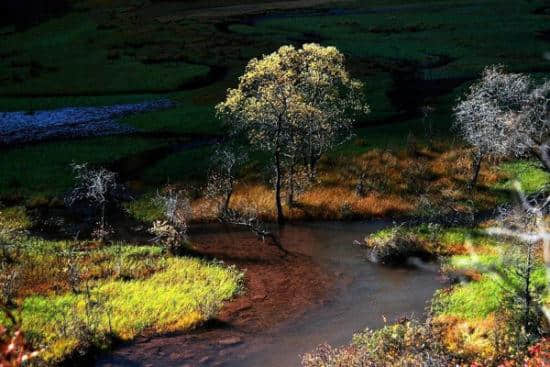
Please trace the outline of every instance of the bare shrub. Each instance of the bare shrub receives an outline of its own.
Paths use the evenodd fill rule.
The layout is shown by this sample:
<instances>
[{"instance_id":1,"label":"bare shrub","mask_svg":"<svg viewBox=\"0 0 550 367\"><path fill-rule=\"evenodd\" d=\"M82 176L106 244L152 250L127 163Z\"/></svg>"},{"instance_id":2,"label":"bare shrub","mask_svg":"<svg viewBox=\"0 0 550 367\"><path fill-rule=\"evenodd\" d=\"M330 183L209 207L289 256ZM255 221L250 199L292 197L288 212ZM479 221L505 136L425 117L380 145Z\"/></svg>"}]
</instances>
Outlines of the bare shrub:
<instances>
[{"instance_id":1,"label":"bare shrub","mask_svg":"<svg viewBox=\"0 0 550 367\"><path fill-rule=\"evenodd\" d=\"M244 227L248 229L257 236L264 242L267 239L282 252L287 256L288 251L283 247L277 235L272 232L258 216L258 211L254 208L249 207L246 211L242 212L231 210L226 211L220 219L222 223Z\"/></svg>"},{"instance_id":2,"label":"bare shrub","mask_svg":"<svg viewBox=\"0 0 550 367\"><path fill-rule=\"evenodd\" d=\"M530 199L522 192L520 184L516 182L516 190L519 196L519 205L514 205L510 207L501 207L497 226L489 229L488 233L508 239L511 244L502 255L502 268L493 268L489 270L497 274L502 282L507 293L510 307L517 310L518 322L522 327L528 343L542 335L541 324L543 317L543 303L540 295L544 293L544 289L537 289L533 278L537 260L536 255L548 239L547 224L544 213L550 202L550 196L546 193L540 196L536 195Z\"/></svg>"},{"instance_id":3,"label":"bare shrub","mask_svg":"<svg viewBox=\"0 0 550 367\"><path fill-rule=\"evenodd\" d=\"M8 306L15 306L14 298L18 291L20 284L20 275L18 269L15 267L6 267L0 266L0 270L2 270L0 277L0 301Z\"/></svg>"},{"instance_id":4,"label":"bare shrub","mask_svg":"<svg viewBox=\"0 0 550 367\"><path fill-rule=\"evenodd\" d=\"M82 281L83 276L82 271L78 257L75 251L71 250L66 253L65 259L66 265L64 269L66 276L67 282L73 292L78 293L80 284Z\"/></svg>"},{"instance_id":5,"label":"bare shrub","mask_svg":"<svg viewBox=\"0 0 550 367\"><path fill-rule=\"evenodd\" d=\"M222 216L229 208L230 201L237 181L237 175L239 168L247 161L248 156L244 150L240 149L236 149L219 147L214 153L206 187L206 196L211 199L217 201L218 212L218 216Z\"/></svg>"},{"instance_id":6,"label":"bare shrub","mask_svg":"<svg viewBox=\"0 0 550 367\"><path fill-rule=\"evenodd\" d=\"M156 201L161 205L165 219L154 222L150 232L156 236L155 239L163 243L168 251L173 254L180 254L185 248L188 238L188 222L192 214L190 202L185 191L179 190L173 187L167 187L164 193L157 195Z\"/></svg>"},{"instance_id":7,"label":"bare shrub","mask_svg":"<svg viewBox=\"0 0 550 367\"><path fill-rule=\"evenodd\" d=\"M103 168L95 169L89 168L85 162L84 164L73 164L72 168L75 174L75 186L71 192L65 197L65 203L70 207L82 202L86 203L94 209L99 211L97 222L93 235L94 237L103 242L113 231L106 225L106 210L108 205L117 202L121 195L122 187L118 184L116 173L107 170Z\"/></svg>"}]
</instances>

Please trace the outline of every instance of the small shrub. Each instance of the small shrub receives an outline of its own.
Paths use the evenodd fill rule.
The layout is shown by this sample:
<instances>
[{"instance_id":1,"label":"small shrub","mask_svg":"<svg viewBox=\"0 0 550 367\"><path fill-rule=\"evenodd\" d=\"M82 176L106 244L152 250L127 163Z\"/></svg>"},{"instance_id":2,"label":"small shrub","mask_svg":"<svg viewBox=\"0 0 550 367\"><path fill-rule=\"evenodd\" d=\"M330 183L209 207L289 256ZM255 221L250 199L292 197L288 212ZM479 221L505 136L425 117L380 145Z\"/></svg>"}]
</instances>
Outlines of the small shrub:
<instances>
[{"instance_id":1,"label":"small shrub","mask_svg":"<svg viewBox=\"0 0 550 367\"><path fill-rule=\"evenodd\" d=\"M157 240L164 244L169 253L176 254L181 254L185 248L188 241L187 231L188 229L188 222L192 215L191 205L186 192L176 189L172 187L168 187L165 193L159 195L156 199L159 204L163 209L165 220L159 220L154 222L150 232L155 235Z\"/></svg>"},{"instance_id":2,"label":"small shrub","mask_svg":"<svg viewBox=\"0 0 550 367\"><path fill-rule=\"evenodd\" d=\"M341 348L334 348L324 344L313 353L307 354L302 358L302 367L331 367L396 366L430 366L434 367L454 365L456 363L438 340L437 331L426 324L406 320L400 323L386 326L378 330L372 330L368 329L361 333L354 335L352 345Z\"/></svg>"},{"instance_id":3,"label":"small shrub","mask_svg":"<svg viewBox=\"0 0 550 367\"><path fill-rule=\"evenodd\" d=\"M85 162L84 164L73 164L72 168L75 174L75 186L65 199L66 206L73 207L80 203L85 203L94 209L99 211L96 227L92 234L94 238L96 238L103 242L113 230L106 224L106 212L109 205L119 201L122 196L122 187L117 181L117 174L103 168L95 169L89 168Z\"/></svg>"},{"instance_id":4,"label":"small shrub","mask_svg":"<svg viewBox=\"0 0 550 367\"><path fill-rule=\"evenodd\" d=\"M370 236L365 239L365 243L370 252L370 257L372 261L387 264L396 264L401 263L409 257L414 256L428 257L433 256L432 252L427 249L429 241L424 241L415 233L411 230L403 226L397 226L388 230L382 231Z\"/></svg>"}]
</instances>

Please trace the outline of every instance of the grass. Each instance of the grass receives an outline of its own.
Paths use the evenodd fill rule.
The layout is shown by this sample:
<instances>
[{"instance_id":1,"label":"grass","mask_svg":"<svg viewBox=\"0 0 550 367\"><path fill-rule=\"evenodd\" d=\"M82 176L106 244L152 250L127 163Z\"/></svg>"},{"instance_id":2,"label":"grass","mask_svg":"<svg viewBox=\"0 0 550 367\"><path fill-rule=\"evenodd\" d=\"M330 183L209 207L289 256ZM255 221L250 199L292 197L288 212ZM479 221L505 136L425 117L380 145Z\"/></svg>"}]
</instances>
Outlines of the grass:
<instances>
[{"instance_id":1,"label":"grass","mask_svg":"<svg viewBox=\"0 0 550 367\"><path fill-rule=\"evenodd\" d=\"M402 148L394 150L372 149L366 148L351 154L346 152L334 153L323 158L319 165L319 182L312 186L306 186L304 191L296 197L296 205L291 208L285 208L287 216L292 219L352 219L395 216L422 215L431 208L442 207L446 210L466 211L470 209L469 201L478 209L493 208L498 199L492 191L487 189L500 178L499 173L490 167L486 167L482 170L480 184L472 193L465 188L470 174L471 158L467 149L450 147L443 143L442 147L428 148L418 145L412 153ZM274 220L275 212L272 188L259 178L259 169L252 163L250 170L245 170L245 175L237 187L229 205L236 210L244 210L252 205L264 219ZM197 210L206 206L206 203L198 201L196 217L211 218L211 213ZM365 191L362 196L355 191L360 181L361 174L364 174L363 181ZM363 149L360 145L357 149Z\"/></svg>"},{"instance_id":2,"label":"grass","mask_svg":"<svg viewBox=\"0 0 550 367\"><path fill-rule=\"evenodd\" d=\"M521 336L518 332L518 325L521 309L517 308L511 300L515 292L510 284L517 283L513 286L522 286L522 282L509 268L507 274L510 278L506 280L496 273L486 273L475 281L453 286L452 288L436 292L432 305L432 311L434 315L434 322L442 328L444 342L451 353L479 360L490 360L500 354L508 355L513 357ZM532 291L535 296L536 301L543 301L544 291L540 293L547 285L545 269L543 265L539 264L534 271L532 279ZM468 260L464 258L451 260L451 263L459 268L470 268L478 269L481 263L494 265L500 258L492 257L476 257L475 261L468 264ZM510 350L506 351L505 345L510 345ZM500 345L500 350L494 345ZM519 352L524 352L520 347Z\"/></svg>"},{"instance_id":3,"label":"grass","mask_svg":"<svg viewBox=\"0 0 550 367\"><path fill-rule=\"evenodd\" d=\"M499 283L487 276L483 276L481 280L456 287L452 292L444 293L439 293L439 298L435 307L437 314L443 316L453 316L463 318L469 320L477 320L482 319L497 311L502 307L504 298L504 292Z\"/></svg>"},{"instance_id":4,"label":"grass","mask_svg":"<svg viewBox=\"0 0 550 367\"><path fill-rule=\"evenodd\" d=\"M210 162L209 159L214 151L214 146L209 146L187 149L181 152L175 153L157 162L144 170L141 178L143 182L151 187L157 187L168 183L183 182L189 184L205 182L206 176L206 171Z\"/></svg>"},{"instance_id":5,"label":"grass","mask_svg":"<svg viewBox=\"0 0 550 367\"><path fill-rule=\"evenodd\" d=\"M114 136L108 137L91 138L53 142L48 142L14 148L3 152L0 156L0 166L3 173L0 177L0 197L23 198L28 202L37 197L45 198L60 195L72 186L72 174L70 166L71 162L107 165L115 160L150 149L161 146L166 143L160 140L139 138L130 136Z\"/></svg>"},{"instance_id":6,"label":"grass","mask_svg":"<svg viewBox=\"0 0 550 367\"><path fill-rule=\"evenodd\" d=\"M488 165L482 169L479 185L471 193L466 187L470 173L471 160L469 150L462 148L452 148L447 144L436 144L435 148L428 148L420 144L411 152L401 148L395 150L363 148L363 142L358 142L357 150L352 153L342 151L328 155L319 164L319 182L305 187L297 196L294 207L284 206L286 216L292 220L317 219L343 220L398 216L431 216L435 211L442 213L458 211L466 213L473 208L481 210L493 208L501 198L501 193L491 188L506 177L497 169ZM144 171L140 181L142 190L149 193L126 206L137 219L148 222L158 218L158 210L149 200L160 185L175 184L191 189L193 198L193 221L215 221L217 213L210 200L201 196L200 191L205 182L206 170L202 159L210 156L212 147L199 147L170 155ZM251 161L243 168L230 203L231 208L242 212L254 207L262 219L272 221L276 215L273 189L265 181L264 168L267 157L253 154ZM362 173L365 192L361 195L355 192Z\"/></svg>"},{"instance_id":7,"label":"grass","mask_svg":"<svg viewBox=\"0 0 550 367\"><path fill-rule=\"evenodd\" d=\"M184 92L173 96L174 100L177 104L175 108L160 111L156 111L133 115L123 118L120 122L133 126L141 131L152 132L163 132L185 134L208 135L217 135L223 133L222 122L216 118L214 109L212 105L203 103L193 98L194 93Z\"/></svg>"},{"instance_id":8,"label":"grass","mask_svg":"<svg viewBox=\"0 0 550 367\"><path fill-rule=\"evenodd\" d=\"M518 55L524 55L525 61L524 68L542 66L545 62L540 56L546 49L545 41L536 39L533 34L542 28L538 17L530 13L537 5L526 2L501 1L487 0L473 3L459 0L442 2L438 1L425 1L410 5L397 0L378 4L370 3L366 6L358 5L352 11L339 13L329 16L313 14L269 17L256 23L254 29L242 28L247 34L253 34L255 28L260 36L268 32L291 35L296 34L313 33L323 39L323 43L334 45L347 54L368 59L401 60L428 66L437 62L441 54L451 58L451 62L431 70L426 70L427 76L437 79L477 74L484 65L494 63L495 54L499 56L500 62L516 64ZM499 21L491 17L496 12L499 16ZM478 47L481 41L484 45L483 49Z\"/></svg>"},{"instance_id":9,"label":"grass","mask_svg":"<svg viewBox=\"0 0 550 367\"><path fill-rule=\"evenodd\" d=\"M508 162L501 165L500 169L508 175L508 179L500 183L495 187L508 190L514 190L514 180L517 180L520 184L523 191L528 194L535 192L547 186L550 181L550 173L543 170L537 162L529 161L517 161L513 162Z\"/></svg>"},{"instance_id":10,"label":"grass","mask_svg":"<svg viewBox=\"0 0 550 367\"><path fill-rule=\"evenodd\" d=\"M209 318L218 310L224 300L231 298L239 288L239 274L234 270L188 258L175 258L167 260L167 268L146 279L126 281L112 280L99 285L90 290L92 300L100 304L99 315L91 315L86 295L73 293L54 296L33 296L25 299L22 306L21 318L24 320L23 329L32 340L41 340L49 346L45 358L51 362L61 360L74 351L66 346L77 347L82 341L76 336L64 336L63 328L71 328L70 322L85 322L86 318L97 317L94 332L98 334L110 334L114 337L124 340L129 340L146 330L154 332L164 332L188 329Z\"/></svg>"},{"instance_id":11,"label":"grass","mask_svg":"<svg viewBox=\"0 0 550 367\"><path fill-rule=\"evenodd\" d=\"M503 262L503 255L480 255L462 255L450 257L449 265L455 269L484 271L484 273L478 281L470 282L453 287L452 291L441 291L436 294L434 309L437 315L458 317L470 321L484 318L500 310L507 305L505 298L511 292L511 287L522 283L522 279L510 269L510 265ZM545 289L547 284L545 269L542 262L537 263L532 275L532 287L537 290Z\"/></svg>"},{"instance_id":12,"label":"grass","mask_svg":"<svg viewBox=\"0 0 550 367\"><path fill-rule=\"evenodd\" d=\"M130 92L158 92L171 91L208 73L209 67L202 65L197 65L175 60L161 64L146 64L138 51L124 53L119 48L121 44L140 41L136 34L130 35L116 29L103 29L94 16L90 16L85 13L72 13L60 18L55 18L21 33L15 33L2 39L2 49L13 53L11 57L3 58L0 62L0 71L9 78L2 85L0 92L5 96L28 95L54 96L59 95L87 95L122 94ZM157 33L159 39L168 36Z\"/></svg>"},{"instance_id":13,"label":"grass","mask_svg":"<svg viewBox=\"0 0 550 367\"><path fill-rule=\"evenodd\" d=\"M140 221L146 223L151 223L157 220L161 220L164 214L162 208L155 199L155 194L151 193L143 195L135 200L132 201L125 204L125 208L131 216Z\"/></svg>"},{"instance_id":14,"label":"grass","mask_svg":"<svg viewBox=\"0 0 550 367\"><path fill-rule=\"evenodd\" d=\"M30 228L32 224L25 207L21 206L16 206L14 207L0 208L0 226L1 230L10 231L18 231L25 230Z\"/></svg>"},{"instance_id":15,"label":"grass","mask_svg":"<svg viewBox=\"0 0 550 367\"><path fill-rule=\"evenodd\" d=\"M18 274L18 288L13 297L19 305L19 314L25 335L35 348L44 347L41 357L51 366L79 353L85 353L95 348L106 349L114 339L129 340L145 332L159 333L189 329L215 315L225 300L231 299L242 287L242 275L236 268L193 258L167 256L161 247L153 246L136 246L120 243L98 248L85 242L51 241L24 237L18 245L14 263L1 271L6 275L15 270ZM69 264L77 264L79 279L76 289L69 283Z\"/></svg>"},{"instance_id":16,"label":"grass","mask_svg":"<svg viewBox=\"0 0 550 367\"><path fill-rule=\"evenodd\" d=\"M411 256L421 256L433 258L443 256L451 256L464 262L465 260L457 256L465 255L472 252L476 252L476 259L483 258L492 258L498 251L499 242L490 236L481 228L457 227L445 227L441 225L429 223L410 227L401 226L386 228L372 234L365 239L365 245L371 252L371 257L383 263L398 263ZM450 267L455 268L453 262Z\"/></svg>"},{"instance_id":17,"label":"grass","mask_svg":"<svg viewBox=\"0 0 550 367\"><path fill-rule=\"evenodd\" d=\"M517 300L519 289L523 289L524 281L516 272L510 256L524 256L510 251L511 244L488 235L482 226L476 227L448 227L432 224L423 224L410 227L400 226L381 230L366 238L366 245L381 259L415 255L419 252L432 255L446 256L441 270L453 278L459 276L468 280L437 291L433 298L431 306L431 322L438 332L436 339L441 341L449 354L470 361L474 360L481 361L482 365L490 365L503 358L514 358L526 351L519 346L518 324L522 310ZM542 255L537 252L531 283L531 289L535 302L548 303L547 280ZM519 261L522 257L516 257L513 262Z\"/></svg>"}]
</instances>

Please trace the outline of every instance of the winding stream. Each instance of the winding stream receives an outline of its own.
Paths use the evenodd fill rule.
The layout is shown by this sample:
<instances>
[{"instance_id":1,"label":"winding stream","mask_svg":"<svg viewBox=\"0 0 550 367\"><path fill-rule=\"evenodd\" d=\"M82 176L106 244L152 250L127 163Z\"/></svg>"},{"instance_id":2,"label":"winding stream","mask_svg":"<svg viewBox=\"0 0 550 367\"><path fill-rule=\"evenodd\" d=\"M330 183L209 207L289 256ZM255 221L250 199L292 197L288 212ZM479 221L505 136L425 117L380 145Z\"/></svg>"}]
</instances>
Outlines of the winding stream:
<instances>
[{"instance_id":1,"label":"winding stream","mask_svg":"<svg viewBox=\"0 0 550 367\"><path fill-rule=\"evenodd\" d=\"M349 276L352 280L350 284L337 290L330 302L308 313L300 320L280 326L275 330L266 332L257 342L264 345L254 352L241 359L227 361L223 366L246 367L259 366L268 367L295 366L299 365L299 356L314 349L318 345L326 342L335 345L342 345L349 342L352 334L367 327L379 327L383 325L383 315L390 321L402 316L411 316L422 317L427 302L440 285L436 271L430 271L428 267L424 269L407 269L389 268L370 263L366 260L364 251L352 242L386 225L386 222L360 223L320 223L286 227L281 234L281 239L288 249L308 255L325 265L329 269L336 269L340 276Z\"/></svg>"},{"instance_id":2,"label":"winding stream","mask_svg":"<svg viewBox=\"0 0 550 367\"><path fill-rule=\"evenodd\" d=\"M350 342L352 334L368 327L375 328L383 325L383 317L390 321L403 316L423 317L426 303L432 296L435 290L443 285L437 271L437 264L420 264L406 268L388 268L367 261L365 250L352 242L388 225L387 220L366 222L325 222L288 225L279 233L283 246L290 251L310 256L338 279L347 279L347 281L337 281L336 289L329 295L328 300L308 311L302 316L291 322L286 322L245 339L243 343L222 348L215 359L207 358L200 366L259 367L288 367L300 365L300 356L314 349L320 344L342 345ZM160 355L146 361L113 357L104 358L96 366L195 366L187 361ZM231 237L232 233L206 226L191 234L194 240L205 241L214 241L218 235ZM146 341L125 347L131 349L150 342ZM173 345L172 349L186 349L185 345Z\"/></svg>"}]
</instances>

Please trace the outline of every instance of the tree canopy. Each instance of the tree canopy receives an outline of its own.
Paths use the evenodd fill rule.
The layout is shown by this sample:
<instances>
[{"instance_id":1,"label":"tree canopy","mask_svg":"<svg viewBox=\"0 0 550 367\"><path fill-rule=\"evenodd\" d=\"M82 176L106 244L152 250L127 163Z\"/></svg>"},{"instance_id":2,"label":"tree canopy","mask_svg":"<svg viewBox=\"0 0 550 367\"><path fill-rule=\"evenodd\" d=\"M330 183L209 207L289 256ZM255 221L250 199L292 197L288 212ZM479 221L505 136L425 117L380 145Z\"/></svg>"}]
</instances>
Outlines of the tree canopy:
<instances>
[{"instance_id":1,"label":"tree canopy","mask_svg":"<svg viewBox=\"0 0 550 367\"><path fill-rule=\"evenodd\" d=\"M487 67L484 71L481 79L472 85L464 97L455 108L455 126L467 143L476 148L478 153L477 173L482 156L490 154L511 157L519 157L529 155L533 155L540 159L546 169L550 170L543 158L547 151L550 138L550 125L548 105L550 94L550 81L547 80L539 84L529 75L507 72L502 65ZM474 182L478 174L474 174Z\"/></svg>"}]
</instances>

